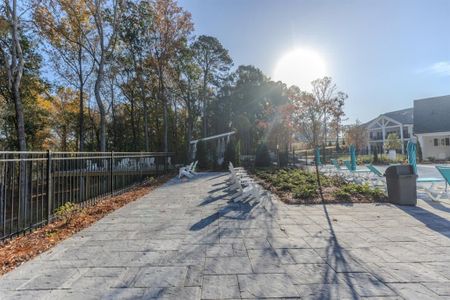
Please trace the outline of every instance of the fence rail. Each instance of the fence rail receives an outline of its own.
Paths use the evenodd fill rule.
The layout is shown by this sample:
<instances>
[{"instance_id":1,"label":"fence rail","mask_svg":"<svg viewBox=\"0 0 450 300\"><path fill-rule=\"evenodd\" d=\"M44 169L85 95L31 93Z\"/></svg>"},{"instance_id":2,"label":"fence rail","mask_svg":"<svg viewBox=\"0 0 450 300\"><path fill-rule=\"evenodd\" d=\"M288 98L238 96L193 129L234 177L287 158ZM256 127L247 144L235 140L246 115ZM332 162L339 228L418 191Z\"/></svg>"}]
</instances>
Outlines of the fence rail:
<instances>
[{"instance_id":1,"label":"fence rail","mask_svg":"<svg viewBox=\"0 0 450 300\"><path fill-rule=\"evenodd\" d=\"M173 168L171 161L174 153L156 152L37 152L0 151L0 240L34 228L52 220L56 209L68 202L80 204L88 204L102 197L116 194L144 181L148 177L166 173Z\"/></svg>"}]
</instances>

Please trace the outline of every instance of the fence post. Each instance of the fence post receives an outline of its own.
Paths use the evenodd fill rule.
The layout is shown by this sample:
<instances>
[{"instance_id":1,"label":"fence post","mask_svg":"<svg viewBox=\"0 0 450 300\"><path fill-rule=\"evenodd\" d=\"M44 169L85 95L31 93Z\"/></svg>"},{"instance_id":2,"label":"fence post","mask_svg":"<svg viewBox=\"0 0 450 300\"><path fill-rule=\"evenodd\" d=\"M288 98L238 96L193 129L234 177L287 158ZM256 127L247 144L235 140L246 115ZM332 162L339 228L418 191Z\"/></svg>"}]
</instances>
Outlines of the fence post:
<instances>
[{"instance_id":1,"label":"fence post","mask_svg":"<svg viewBox=\"0 0 450 300\"><path fill-rule=\"evenodd\" d=\"M292 159L293 163L292 164L294 168L295 166L295 150L296 149L292 148Z\"/></svg>"},{"instance_id":2,"label":"fence post","mask_svg":"<svg viewBox=\"0 0 450 300\"><path fill-rule=\"evenodd\" d=\"M47 150L47 223L49 223L51 218L52 206L52 158L52 154L50 150Z\"/></svg>"},{"instance_id":3,"label":"fence post","mask_svg":"<svg viewBox=\"0 0 450 300\"><path fill-rule=\"evenodd\" d=\"M113 173L114 157L114 153L115 152L111 151L110 156L110 192L112 197L113 195L114 190L113 185L113 181L114 181L113 177Z\"/></svg>"},{"instance_id":4,"label":"fence post","mask_svg":"<svg viewBox=\"0 0 450 300\"><path fill-rule=\"evenodd\" d=\"M164 160L164 174L168 173L167 172L167 163L168 157L167 153L165 153Z\"/></svg>"}]
</instances>

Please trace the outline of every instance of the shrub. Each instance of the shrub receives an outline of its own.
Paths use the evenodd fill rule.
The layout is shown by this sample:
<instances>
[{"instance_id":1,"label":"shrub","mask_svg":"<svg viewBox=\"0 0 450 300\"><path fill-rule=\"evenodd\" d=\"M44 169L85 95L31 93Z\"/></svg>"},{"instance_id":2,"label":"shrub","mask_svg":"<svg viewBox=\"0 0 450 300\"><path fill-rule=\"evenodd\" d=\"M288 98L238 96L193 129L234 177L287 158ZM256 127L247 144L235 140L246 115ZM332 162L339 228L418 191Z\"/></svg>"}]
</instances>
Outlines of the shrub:
<instances>
[{"instance_id":1,"label":"shrub","mask_svg":"<svg viewBox=\"0 0 450 300\"><path fill-rule=\"evenodd\" d=\"M385 149L390 150L397 150L401 149L402 145L401 142L396 133L390 133L387 138L384 144Z\"/></svg>"},{"instance_id":2,"label":"shrub","mask_svg":"<svg viewBox=\"0 0 450 300\"><path fill-rule=\"evenodd\" d=\"M57 218L57 219L62 221L66 224L70 222L75 215L79 210L78 206L75 204L71 202L66 202L65 204L59 207L55 210L55 214Z\"/></svg>"},{"instance_id":3,"label":"shrub","mask_svg":"<svg viewBox=\"0 0 450 300\"><path fill-rule=\"evenodd\" d=\"M354 195L367 196L372 198L373 199L378 199L384 196L383 192L379 189L375 188L371 188L368 184L363 184L347 183L341 187L333 193L336 198L340 200L349 200L353 194Z\"/></svg>"},{"instance_id":4,"label":"shrub","mask_svg":"<svg viewBox=\"0 0 450 300\"><path fill-rule=\"evenodd\" d=\"M423 156L421 146L418 140L417 142L417 149L416 154L418 162L422 162L423 160Z\"/></svg>"},{"instance_id":5,"label":"shrub","mask_svg":"<svg viewBox=\"0 0 450 300\"><path fill-rule=\"evenodd\" d=\"M375 164L379 163L378 152L377 148L374 148L373 155L373 163Z\"/></svg>"},{"instance_id":6,"label":"shrub","mask_svg":"<svg viewBox=\"0 0 450 300\"><path fill-rule=\"evenodd\" d=\"M255 166L258 167L267 167L271 166L271 161L269 151L266 144L260 144L257 149L256 151L255 160Z\"/></svg>"},{"instance_id":7,"label":"shrub","mask_svg":"<svg viewBox=\"0 0 450 300\"><path fill-rule=\"evenodd\" d=\"M207 150L205 142L201 141L200 140L197 144L196 149L196 159L198 162L198 167L201 169L207 169L208 167L208 160L209 162Z\"/></svg>"}]
</instances>

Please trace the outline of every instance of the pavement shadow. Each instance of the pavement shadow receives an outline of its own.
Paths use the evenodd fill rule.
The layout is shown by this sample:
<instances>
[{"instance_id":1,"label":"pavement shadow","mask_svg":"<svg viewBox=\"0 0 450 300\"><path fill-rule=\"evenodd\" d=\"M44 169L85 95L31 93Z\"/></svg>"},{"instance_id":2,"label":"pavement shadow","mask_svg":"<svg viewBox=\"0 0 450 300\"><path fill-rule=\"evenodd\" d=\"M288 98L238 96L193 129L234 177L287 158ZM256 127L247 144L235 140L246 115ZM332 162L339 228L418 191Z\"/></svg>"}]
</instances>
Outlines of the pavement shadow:
<instances>
[{"instance_id":1,"label":"pavement shadow","mask_svg":"<svg viewBox=\"0 0 450 300\"><path fill-rule=\"evenodd\" d=\"M324 284L331 283L329 282L335 283L339 281L337 276L338 272L344 274L345 279L350 289L351 299L358 299L360 298L350 278L349 274L352 270L349 260L351 256L346 253L344 255L344 248L340 245L337 237L325 202L322 202L322 206L327 223L330 233L326 249L326 261L329 266L335 271L333 272L327 267L324 274L322 282ZM320 293L316 299L326 299L330 297L330 293L329 289L321 289Z\"/></svg>"},{"instance_id":2,"label":"pavement shadow","mask_svg":"<svg viewBox=\"0 0 450 300\"><path fill-rule=\"evenodd\" d=\"M397 207L417 220L421 222L427 227L432 230L450 239L450 220L449 220L430 211L421 207L416 206L412 207L408 206L399 206ZM441 211L450 212L449 208L441 204L433 204L425 202L433 208L441 210Z\"/></svg>"},{"instance_id":3,"label":"pavement shadow","mask_svg":"<svg viewBox=\"0 0 450 300\"><path fill-rule=\"evenodd\" d=\"M244 200L237 203L230 201L223 207L222 207L216 212L200 220L191 226L190 229L192 231L197 231L201 230L216 221L220 218L233 219L245 219L249 213L256 204L251 204L247 201ZM215 200L216 201L222 199L226 196L224 195ZM233 216L229 215L234 212Z\"/></svg>"}]
</instances>

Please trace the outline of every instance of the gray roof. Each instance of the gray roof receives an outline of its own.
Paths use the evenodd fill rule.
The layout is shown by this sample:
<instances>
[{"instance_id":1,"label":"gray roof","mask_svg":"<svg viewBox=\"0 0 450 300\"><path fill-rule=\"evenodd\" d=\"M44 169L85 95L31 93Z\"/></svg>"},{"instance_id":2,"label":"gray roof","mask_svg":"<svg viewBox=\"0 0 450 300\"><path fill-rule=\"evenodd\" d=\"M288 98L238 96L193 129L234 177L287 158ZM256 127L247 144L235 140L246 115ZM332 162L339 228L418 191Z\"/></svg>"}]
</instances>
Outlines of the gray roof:
<instances>
[{"instance_id":1,"label":"gray roof","mask_svg":"<svg viewBox=\"0 0 450 300\"><path fill-rule=\"evenodd\" d=\"M445 96L435 97L430 98L420 99L414 101L414 133L426 133L443 132L450 131L450 95Z\"/></svg>"},{"instance_id":2,"label":"gray roof","mask_svg":"<svg viewBox=\"0 0 450 300\"><path fill-rule=\"evenodd\" d=\"M408 109L404 109L396 111L390 112L383 114L383 115L403 124L413 124L413 108L406 108Z\"/></svg>"},{"instance_id":3,"label":"gray roof","mask_svg":"<svg viewBox=\"0 0 450 300\"><path fill-rule=\"evenodd\" d=\"M367 125L369 124L381 116L385 116L390 118L400 123L405 124L413 124L413 108L409 108L405 109L389 112L382 114L376 118L362 125Z\"/></svg>"}]
</instances>

